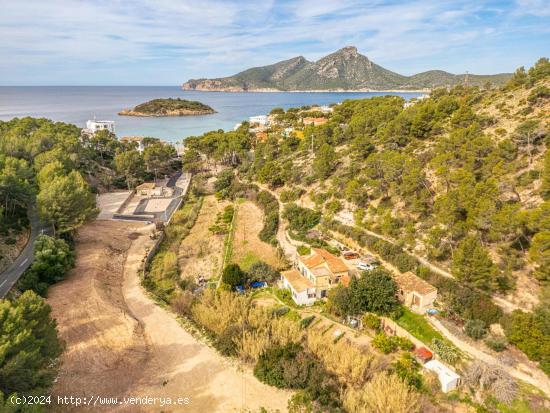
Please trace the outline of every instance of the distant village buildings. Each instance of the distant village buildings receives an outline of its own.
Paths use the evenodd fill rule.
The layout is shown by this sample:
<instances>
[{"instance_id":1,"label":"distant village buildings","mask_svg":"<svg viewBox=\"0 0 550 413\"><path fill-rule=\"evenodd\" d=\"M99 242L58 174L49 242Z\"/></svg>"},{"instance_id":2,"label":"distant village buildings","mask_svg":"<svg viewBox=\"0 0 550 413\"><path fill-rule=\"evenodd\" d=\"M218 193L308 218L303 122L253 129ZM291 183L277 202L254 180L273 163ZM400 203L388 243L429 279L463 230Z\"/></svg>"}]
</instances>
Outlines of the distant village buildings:
<instances>
[{"instance_id":1,"label":"distant village buildings","mask_svg":"<svg viewBox=\"0 0 550 413\"><path fill-rule=\"evenodd\" d=\"M311 109L311 111L319 111L325 114L327 114L333 112L333 108L327 105L324 105L320 106L313 106Z\"/></svg>"},{"instance_id":2,"label":"distant village buildings","mask_svg":"<svg viewBox=\"0 0 550 413\"><path fill-rule=\"evenodd\" d=\"M93 135L97 132L102 130L106 130L114 134L115 132L115 121L99 120L101 121L95 120L88 120L86 123L86 127L83 132L86 132Z\"/></svg>"},{"instance_id":3,"label":"distant village buildings","mask_svg":"<svg viewBox=\"0 0 550 413\"><path fill-rule=\"evenodd\" d=\"M145 147L143 139L145 139L143 137L135 136L125 136L120 139L120 142L127 143L132 143L136 145L136 149L139 153L143 153Z\"/></svg>"},{"instance_id":4,"label":"distant village buildings","mask_svg":"<svg viewBox=\"0 0 550 413\"><path fill-rule=\"evenodd\" d=\"M304 126L312 125L313 126L317 126L325 124L329 121L328 120L327 118L319 117L316 118L312 117L306 117L302 119L302 124L303 122Z\"/></svg>"},{"instance_id":5,"label":"distant village buildings","mask_svg":"<svg viewBox=\"0 0 550 413\"><path fill-rule=\"evenodd\" d=\"M258 116L253 116L249 117L249 122L251 126L259 126L264 127L269 125L268 115L256 115Z\"/></svg>"}]
</instances>

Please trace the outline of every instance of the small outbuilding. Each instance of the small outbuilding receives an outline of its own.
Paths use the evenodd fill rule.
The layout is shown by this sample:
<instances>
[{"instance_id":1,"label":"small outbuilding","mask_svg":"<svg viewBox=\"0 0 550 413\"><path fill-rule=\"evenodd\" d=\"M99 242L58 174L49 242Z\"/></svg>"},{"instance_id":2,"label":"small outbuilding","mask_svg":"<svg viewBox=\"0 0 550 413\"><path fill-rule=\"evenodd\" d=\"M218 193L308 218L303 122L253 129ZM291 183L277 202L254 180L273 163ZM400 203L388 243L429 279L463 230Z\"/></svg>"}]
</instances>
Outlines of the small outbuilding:
<instances>
[{"instance_id":1,"label":"small outbuilding","mask_svg":"<svg viewBox=\"0 0 550 413\"><path fill-rule=\"evenodd\" d=\"M460 376L455 372L445 365L437 360L432 360L424 364L424 369L425 368L436 373L438 377L441 386L441 390L445 393L449 392L455 389L459 386L460 382Z\"/></svg>"},{"instance_id":2,"label":"small outbuilding","mask_svg":"<svg viewBox=\"0 0 550 413\"><path fill-rule=\"evenodd\" d=\"M395 280L398 286L398 295L400 300L413 311L420 314L424 314L429 309L433 306L434 302L437 298L437 289L433 286L410 271L394 276Z\"/></svg>"}]
</instances>

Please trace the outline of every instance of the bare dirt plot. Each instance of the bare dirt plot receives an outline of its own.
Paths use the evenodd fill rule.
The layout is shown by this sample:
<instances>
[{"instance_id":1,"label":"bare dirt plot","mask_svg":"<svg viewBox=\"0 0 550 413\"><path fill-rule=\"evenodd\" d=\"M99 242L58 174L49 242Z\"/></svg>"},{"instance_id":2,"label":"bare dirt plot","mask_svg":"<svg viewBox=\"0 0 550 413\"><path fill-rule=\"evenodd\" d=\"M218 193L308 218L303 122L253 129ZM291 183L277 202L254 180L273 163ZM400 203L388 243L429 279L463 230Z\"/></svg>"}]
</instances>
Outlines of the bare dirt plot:
<instances>
[{"instance_id":1,"label":"bare dirt plot","mask_svg":"<svg viewBox=\"0 0 550 413\"><path fill-rule=\"evenodd\" d=\"M145 295L136 274L143 255L143 248L139 243L148 241L148 237L142 237L133 244L128 255L124 286L124 296L132 313L143 325L151 351L152 356L144 371L143 378L131 392L138 397L190 397L191 403L185 407L157 409L152 411L221 412L257 411L262 407L267 407L271 410L286 411L287 401L291 393L262 384L254 377L249 369L235 364L219 355L216 351L204 344L199 342L181 327L174 316L157 306Z\"/></svg>"},{"instance_id":2,"label":"bare dirt plot","mask_svg":"<svg viewBox=\"0 0 550 413\"><path fill-rule=\"evenodd\" d=\"M71 271L66 280L51 287L48 294L48 302L52 307L52 316L57 319L60 335L66 344L66 349L61 358L61 368L59 378L54 388L54 395L89 395L94 394L113 395L126 393L141 376L141 367L148 359L147 346L142 327L136 319L129 315L121 290L123 269L126 252L132 242L128 236L144 224L138 224L116 221L96 221L80 229L77 241L77 256L76 267Z\"/></svg>"},{"instance_id":3,"label":"bare dirt plot","mask_svg":"<svg viewBox=\"0 0 550 413\"><path fill-rule=\"evenodd\" d=\"M191 277L195 278L201 274L206 280L218 274L222 261L222 257L224 245L224 236L212 234L209 228L215 223L217 214L222 211L227 204L226 202L219 201L212 195L204 198L201 209L195 224L188 235L182 242L179 249L178 258L178 263L182 277Z\"/></svg>"},{"instance_id":4,"label":"bare dirt plot","mask_svg":"<svg viewBox=\"0 0 550 413\"><path fill-rule=\"evenodd\" d=\"M256 411L263 406L284 411L290 393L272 388L257 381L247 369L239 369L206 345L196 340L180 326L174 316L156 305L149 299L140 285L138 274L145 252L154 242L149 238L151 227L142 224L113 221L96 221L81 228L77 242L77 265L66 280L51 288L48 301L53 309L53 316L57 319L61 336L66 341L66 350L62 357L60 376L53 389L54 395L90 397L161 397L175 400L179 397L190 397L190 404L184 406L136 405L61 407L52 407L53 411L191 412L236 412L248 409Z\"/></svg>"},{"instance_id":5,"label":"bare dirt plot","mask_svg":"<svg viewBox=\"0 0 550 413\"><path fill-rule=\"evenodd\" d=\"M234 230L232 256L231 261L237 263L244 269L248 269L250 265L259 260L262 260L276 268L280 266L281 262L274 247L260 240L258 236L263 227L263 214L260 208L250 201L246 201L238 205L237 210L237 215L234 222L235 228Z\"/></svg>"}]
</instances>

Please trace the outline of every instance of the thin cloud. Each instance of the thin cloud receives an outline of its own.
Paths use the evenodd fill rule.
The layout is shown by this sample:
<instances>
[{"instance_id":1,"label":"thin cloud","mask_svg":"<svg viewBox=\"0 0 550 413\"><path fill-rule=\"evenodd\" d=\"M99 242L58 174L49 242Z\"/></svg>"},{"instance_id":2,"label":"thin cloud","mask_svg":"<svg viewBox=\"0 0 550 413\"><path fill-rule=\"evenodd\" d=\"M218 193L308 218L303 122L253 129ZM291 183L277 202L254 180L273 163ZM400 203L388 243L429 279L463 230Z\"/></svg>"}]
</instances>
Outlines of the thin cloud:
<instances>
[{"instance_id":1,"label":"thin cloud","mask_svg":"<svg viewBox=\"0 0 550 413\"><path fill-rule=\"evenodd\" d=\"M245 68L267 64L300 55L313 60L351 43L377 63L404 74L436 68L452 71L493 72L511 70L528 60L549 53L548 6L544 0L520 0L516 3L461 0L455 2L330 0L315 0L246 2L237 0L217 1L161 0L109 1L37 0L17 1L3 1L0 23L0 54L11 58L0 60L0 83L9 84L125 84L129 81L145 84L178 84L192 77L212 77L228 75ZM510 50L517 49L514 62L504 50ZM468 55L468 46L477 52L476 56ZM524 42L535 36L540 42ZM162 73L162 77L155 81L154 73Z\"/></svg>"}]
</instances>

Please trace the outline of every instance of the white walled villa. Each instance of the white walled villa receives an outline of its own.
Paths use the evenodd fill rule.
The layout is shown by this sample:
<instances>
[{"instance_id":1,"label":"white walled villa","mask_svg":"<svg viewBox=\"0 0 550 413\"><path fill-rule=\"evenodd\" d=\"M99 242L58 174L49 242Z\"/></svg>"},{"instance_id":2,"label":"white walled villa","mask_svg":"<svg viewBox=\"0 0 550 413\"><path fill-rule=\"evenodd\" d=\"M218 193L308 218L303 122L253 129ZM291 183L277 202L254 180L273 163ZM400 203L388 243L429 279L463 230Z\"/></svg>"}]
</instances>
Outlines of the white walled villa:
<instances>
[{"instance_id":1,"label":"white walled villa","mask_svg":"<svg viewBox=\"0 0 550 413\"><path fill-rule=\"evenodd\" d=\"M88 120L86 123L86 128L90 133L94 134L97 132L101 130L107 130L112 133L115 133L115 122L113 121L108 121L104 120L102 121L98 121L94 119L95 120Z\"/></svg>"}]
</instances>

